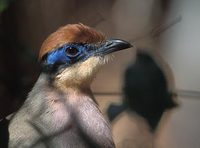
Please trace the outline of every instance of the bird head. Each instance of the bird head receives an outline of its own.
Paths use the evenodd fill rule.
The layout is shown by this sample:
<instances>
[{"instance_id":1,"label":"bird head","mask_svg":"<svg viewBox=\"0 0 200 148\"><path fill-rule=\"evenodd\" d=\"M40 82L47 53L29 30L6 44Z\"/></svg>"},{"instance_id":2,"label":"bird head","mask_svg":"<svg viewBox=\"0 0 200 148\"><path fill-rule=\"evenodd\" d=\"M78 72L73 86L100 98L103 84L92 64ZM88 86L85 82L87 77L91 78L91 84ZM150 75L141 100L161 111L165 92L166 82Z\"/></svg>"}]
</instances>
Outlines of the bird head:
<instances>
[{"instance_id":1,"label":"bird head","mask_svg":"<svg viewBox=\"0 0 200 148\"><path fill-rule=\"evenodd\" d=\"M53 77L58 84L71 85L69 86L76 85L89 85L97 72L99 68L107 62L109 58L108 54L117 51L131 47L131 44L125 41L117 39L106 40L103 34L89 27L82 24L70 24L60 28L55 32L50 35L44 42L40 50L39 56L42 66L43 72L47 73Z\"/></svg>"}]
</instances>

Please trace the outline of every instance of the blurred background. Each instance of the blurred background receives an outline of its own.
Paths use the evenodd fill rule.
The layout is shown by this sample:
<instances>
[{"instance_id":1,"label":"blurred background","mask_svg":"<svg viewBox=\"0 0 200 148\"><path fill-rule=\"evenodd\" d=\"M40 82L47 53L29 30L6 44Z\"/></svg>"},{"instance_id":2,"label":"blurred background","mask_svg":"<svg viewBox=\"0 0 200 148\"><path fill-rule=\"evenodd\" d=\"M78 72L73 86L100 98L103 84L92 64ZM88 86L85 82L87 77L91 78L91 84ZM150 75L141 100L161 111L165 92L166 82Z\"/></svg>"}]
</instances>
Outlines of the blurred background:
<instances>
[{"instance_id":1,"label":"blurred background","mask_svg":"<svg viewBox=\"0 0 200 148\"><path fill-rule=\"evenodd\" d=\"M133 48L115 53L115 58L100 71L92 85L93 90L103 113L107 116L109 104L122 104L127 95L123 91L127 84L125 74L128 67L134 66L137 60L137 56L141 51L149 54L163 73L166 84L166 91L171 93L170 99L177 103L178 107L164 109L161 114L153 131L146 118L141 117L134 108L131 113L125 111L118 115L112 122L112 127L114 139L117 147L131 148L140 147L147 147L139 144L149 142L152 147L161 148L200 148L200 119L199 115L200 111L200 70L198 66L200 63L200 14L200 0L100 0L40 0L0 0L0 118L2 118L18 109L21 105L37 79L40 72L37 56L41 45L45 38L59 27L71 23L82 23L95 28L103 32L109 38L120 38L131 42L134 46ZM148 72L140 76L145 79L149 74ZM155 104L159 104L154 100Z\"/></svg>"}]
</instances>

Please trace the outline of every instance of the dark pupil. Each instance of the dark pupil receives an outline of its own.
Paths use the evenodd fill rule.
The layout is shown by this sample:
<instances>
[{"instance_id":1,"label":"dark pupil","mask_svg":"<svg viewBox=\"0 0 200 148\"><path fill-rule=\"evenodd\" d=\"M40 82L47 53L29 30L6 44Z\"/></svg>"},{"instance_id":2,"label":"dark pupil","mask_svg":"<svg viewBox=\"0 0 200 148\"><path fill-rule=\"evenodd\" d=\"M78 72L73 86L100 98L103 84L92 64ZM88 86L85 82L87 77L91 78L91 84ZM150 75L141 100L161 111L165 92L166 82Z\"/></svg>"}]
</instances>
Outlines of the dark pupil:
<instances>
[{"instance_id":1,"label":"dark pupil","mask_svg":"<svg viewBox=\"0 0 200 148\"><path fill-rule=\"evenodd\" d=\"M66 53L69 55L75 55L79 52L78 51L75 47L69 47L66 49Z\"/></svg>"}]
</instances>

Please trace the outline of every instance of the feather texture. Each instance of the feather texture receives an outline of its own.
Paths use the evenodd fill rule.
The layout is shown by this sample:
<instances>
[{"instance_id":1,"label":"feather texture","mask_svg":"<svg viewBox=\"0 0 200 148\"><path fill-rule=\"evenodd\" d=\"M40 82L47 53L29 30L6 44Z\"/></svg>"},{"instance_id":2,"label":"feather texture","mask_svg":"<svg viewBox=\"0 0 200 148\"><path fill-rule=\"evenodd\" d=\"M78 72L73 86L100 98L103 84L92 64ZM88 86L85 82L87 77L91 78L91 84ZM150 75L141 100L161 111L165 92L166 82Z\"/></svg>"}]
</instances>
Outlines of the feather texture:
<instances>
[{"instance_id":1,"label":"feather texture","mask_svg":"<svg viewBox=\"0 0 200 148\"><path fill-rule=\"evenodd\" d=\"M78 24L69 24L65 26L60 28L55 32L50 35L43 43L40 50L39 55L39 59L41 59L46 53L55 49L67 43L96 43L105 41L105 37L102 33L80 23Z\"/></svg>"}]
</instances>

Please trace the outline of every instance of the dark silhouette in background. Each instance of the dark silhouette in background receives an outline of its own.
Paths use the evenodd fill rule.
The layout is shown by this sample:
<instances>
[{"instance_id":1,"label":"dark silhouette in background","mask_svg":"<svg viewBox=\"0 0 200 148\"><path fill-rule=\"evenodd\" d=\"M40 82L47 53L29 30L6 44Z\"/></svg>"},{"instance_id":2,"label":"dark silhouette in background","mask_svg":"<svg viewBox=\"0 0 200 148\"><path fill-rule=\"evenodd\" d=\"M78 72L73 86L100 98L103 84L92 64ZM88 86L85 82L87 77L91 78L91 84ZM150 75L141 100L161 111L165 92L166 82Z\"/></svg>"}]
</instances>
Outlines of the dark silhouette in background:
<instances>
[{"instance_id":1,"label":"dark silhouette in background","mask_svg":"<svg viewBox=\"0 0 200 148\"><path fill-rule=\"evenodd\" d=\"M0 148L7 148L8 146L9 134L8 130L9 120L5 119L1 119L3 120L0 120Z\"/></svg>"},{"instance_id":2,"label":"dark silhouette in background","mask_svg":"<svg viewBox=\"0 0 200 148\"><path fill-rule=\"evenodd\" d=\"M112 104L108 109L108 116L111 121L115 119L119 114L127 109L135 112L140 116L142 116L147 122L152 130L155 130L164 112L168 109L170 109L176 106L176 104L173 100L173 93L168 91L168 88L165 76L161 69L150 55L144 52L138 52L135 63L131 64L127 69L125 73L124 82L124 86L123 90L124 94L123 105L116 105Z\"/></svg>"},{"instance_id":3,"label":"dark silhouette in background","mask_svg":"<svg viewBox=\"0 0 200 148\"><path fill-rule=\"evenodd\" d=\"M1 66L0 73L0 119L1 119L12 113L18 109L24 101L34 82L39 72L39 67L36 63L37 63L36 55L21 42L19 40L19 33L17 28L15 7L16 1L12 1L14 2L9 3L8 7L4 11L0 13L0 68Z\"/></svg>"}]
</instances>

